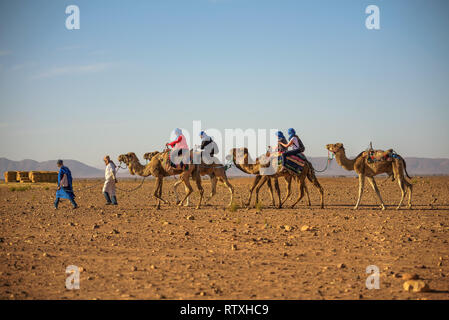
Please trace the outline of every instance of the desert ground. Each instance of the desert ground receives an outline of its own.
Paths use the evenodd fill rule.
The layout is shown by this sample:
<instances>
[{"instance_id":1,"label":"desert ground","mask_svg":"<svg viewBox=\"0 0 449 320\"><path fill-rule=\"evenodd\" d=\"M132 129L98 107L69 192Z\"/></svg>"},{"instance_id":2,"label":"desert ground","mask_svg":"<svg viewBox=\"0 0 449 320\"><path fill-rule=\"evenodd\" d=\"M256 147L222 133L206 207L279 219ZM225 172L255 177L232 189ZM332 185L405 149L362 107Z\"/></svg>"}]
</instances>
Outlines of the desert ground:
<instances>
[{"instance_id":1,"label":"desert ground","mask_svg":"<svg viewBox=\"0 0 449 320\"><path fill-rule=\"evenodd\" d=\"M68 201L63 200L58 211L52 209L56 186L52 184L30 184L31 189L19 190L25 185L0 183L0 299L449 299L449 177L416 177L412 179L414 188L413 209L394 210L401 196L397 182L386 181L380 188L387 206L387 211L379 211L375 194L367 183L361 209L357 211L352 210L357 198L358 179L352 178L321 178L320 182L325 190L325 209L319 209L319 193L308 183L313 207L307 208L303 199L295 208L273 208L266 186L261 191L262 205L252 209L242 208L242 202L247 199L251 178L234 178L230 181L235 187L237 208L226 209L230 193L220 184L217 196L199 210L194 210L197 194L192 197L191 206L178 208L174 205L173 180L165 181L163 196L173 202L156 211L153 196L154 180L146 180L142 187L133 192L118 191L119 206L105 206L100 185L87 189L101 180L75 180L74 187L80 209L72 210ZM404 291L402 275L406 273L416 274L428 284L432 291L417 293ZM80 290L66 290L66 268L76 264L80 271ZM365 283L369 264L380 268L380 289L367 290ZM140 180L121 180L117 187L131 189L140 185ZM210 190L210 183L207 179L203 184L206 196ZM299 192L296 186L290 204Z\"/></svg>"}]
</instances>

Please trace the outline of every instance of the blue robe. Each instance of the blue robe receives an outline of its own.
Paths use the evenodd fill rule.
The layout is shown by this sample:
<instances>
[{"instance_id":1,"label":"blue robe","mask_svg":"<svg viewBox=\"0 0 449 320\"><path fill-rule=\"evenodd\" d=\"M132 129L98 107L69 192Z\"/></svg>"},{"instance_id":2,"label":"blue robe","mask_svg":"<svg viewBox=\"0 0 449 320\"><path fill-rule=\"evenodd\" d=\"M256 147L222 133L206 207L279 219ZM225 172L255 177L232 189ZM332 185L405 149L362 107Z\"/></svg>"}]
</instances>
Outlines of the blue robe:
<instances>
[{"instance_id":1,"label":"blue robe","mask_svg":"<svg viewBox=\"0 0 449 320\"><path fill-rule=\"evenodd\" d=\"M69 168L62 166L59 171L58 176L58 186L60 186L61 182L61 180L64 174L67 176L68 186L69 187L62 187L58 190L56 192L56 198L71 199L73 200L75 197L72 186L72 177Z\"/></svg>"}]
</instances>

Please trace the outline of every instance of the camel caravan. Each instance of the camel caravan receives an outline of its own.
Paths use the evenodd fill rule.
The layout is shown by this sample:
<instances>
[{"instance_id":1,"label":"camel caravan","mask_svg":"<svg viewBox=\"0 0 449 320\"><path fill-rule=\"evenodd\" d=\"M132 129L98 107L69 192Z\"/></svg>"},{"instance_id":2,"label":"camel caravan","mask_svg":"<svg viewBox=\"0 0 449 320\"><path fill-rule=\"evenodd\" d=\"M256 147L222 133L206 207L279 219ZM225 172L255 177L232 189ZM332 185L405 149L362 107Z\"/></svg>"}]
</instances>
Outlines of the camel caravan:
<instances>
[{"instance_id":1,"label":"camel caravan","mask_svg":"<svg viewBox=\"0 0 449 320\"><path fill-rule=\"evenodd\" d=\"M194 191L190 181L194 181L200 195L195 208L200 209L203 202L202 176L209 176L212 188L209 197L205 200L206 204L216 193L217 182L223 183L228 189L230 194L229 207L234 204L234 189L227 176L226 172L229 167L233 166L245 173L255 176L245 205L251 208L252 198L255 190L255 199L254 208L259 202L259 192L263 185L267 184L271 197L271 202L274 207L281 208L290 197L291 193L292 182L296 181L299 186L299 195L290 208L294 207L307 195L307 206L311 205L306 179L318 190L320 197L320 208L324 208L324 191L317 178L312 163L304 156L305 147L292 128L288 130L290 140L286 139L282 132L278 131L278 145L274 150L268 149L266 153L254 160L250 156L247 148L232 148L226 157L228 164L221 164L214 154L219 150L212 138L202 131L200 135L202 139L200 150L194 150L187 147L186 139L179 128L175 130L177 138L173 141L166 144L166 148L161 152L157 151L145 153L143 157L146 161L145 165L141 164L135 153L131 152L119 155L118 162L126 165L131 175L137 175L143 177L153 176L156 180L156 186L153 195L157 201L156 208L160 210L161 204L171 204L167 199L162 198L163 181L165 177L175 176L179 178L174 185L177 206L188 206L190 196ZM379 200L381 210L386 209L374 177L380 174L386 174L393 180L398 182L401 192L401 198L397 208L401 208L407 192L409 193L408 208L411 208L412 190L412 185L405 179L405 175L410 179L406 169L405 160L391 149L386 151L369 148L353 159L347 159L342 142L325 145L328 152L333 154L338 164L346 170L356 172L359 179L359 187L358 198L354 210L359 208L363 193L365 178L369 181ZM287 193L282 200L279 183L281 177L285 180ZM177 188L182 183L185 188L185 195L180 199ZM273 191L273 184L275 189L277 198L277 205Z\"/></svg>"}]
</instances>

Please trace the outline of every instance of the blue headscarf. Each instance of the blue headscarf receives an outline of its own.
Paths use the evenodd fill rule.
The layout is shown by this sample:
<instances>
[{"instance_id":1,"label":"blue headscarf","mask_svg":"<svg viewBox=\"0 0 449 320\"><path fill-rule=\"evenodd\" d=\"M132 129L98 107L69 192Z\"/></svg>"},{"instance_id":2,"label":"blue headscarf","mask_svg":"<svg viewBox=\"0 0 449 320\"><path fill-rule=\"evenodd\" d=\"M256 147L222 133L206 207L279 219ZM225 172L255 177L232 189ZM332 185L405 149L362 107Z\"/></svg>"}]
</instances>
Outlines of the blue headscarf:
<instances>
[{"instance_id":1,"label":"blue headscarf","mask_svg":"<svg viewBox=\"0 0 449 320\"><path fill-rule=\"evenodd\" d=\"M291 138L296 135L296 133L294 129L292 128L290 128L288 129L289 139L293 139Z\"/></svg>"},{"instance_id":2,"label":"blue headscarf","mask_svg":"<svg viewBox=\"0 0 449 320\"><path fill-rule=\"evenodd\" d=\"M178 128L177 127L174 131L174 132L176 135L176 137L178 137L182 134L182 130Z\"/></svg>"},{"instance_id":3,"label":"blue headscarf","mask_svg":"<svg viewBox=\"0 0 449 320\"><path fill-rule=\"evenodd\" d=\"M276 132L276 134L279 140L284 138L285 140L285 137L283 133L281 132L283 131L280 131Z\"/></svg>"}]
</instances>

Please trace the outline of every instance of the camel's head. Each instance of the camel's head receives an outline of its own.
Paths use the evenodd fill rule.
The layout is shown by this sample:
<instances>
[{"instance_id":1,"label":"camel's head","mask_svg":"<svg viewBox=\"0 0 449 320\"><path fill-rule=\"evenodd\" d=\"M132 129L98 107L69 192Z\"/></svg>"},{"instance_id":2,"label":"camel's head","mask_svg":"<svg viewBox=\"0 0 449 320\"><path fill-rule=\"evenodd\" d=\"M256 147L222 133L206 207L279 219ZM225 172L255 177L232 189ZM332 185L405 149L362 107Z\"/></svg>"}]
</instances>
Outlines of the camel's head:
<instances>
[{"instance_id":1,"label":"camel's head","mask_svg":"<svg viewBox=\"0 0 449 320\"><path fill-rule=\"evenodd\" d=\"M132 161L136 159L136 157L135 153L131 152L130 153L119 155L118 159L119 163L122 162L126 164L128 167L131 162Z\"/></svg>"},{"instance_id":2,"label":"camel's head","mask_svg":"<svg viewBox=\"0 0 449 320\"><path fill-rule=\"evenodd\" d=\"M326 147L327 150L335 154L341 150L345 151L342 143L337 143L335 144L327 144Z\"/></svg>"},{"instance_id":3,"label":"camel's head","mask_svg":"<svg viewBox=\"0 0 449 320\"><path fill-rule=\"evenodd\" d=\"M146 160L151 161L151 160L155 155L159 154L159 151L155 151L153 152L149 152L144 154L143 158Z\"/></svg>"}]
</instances>

